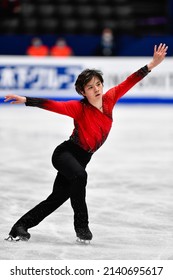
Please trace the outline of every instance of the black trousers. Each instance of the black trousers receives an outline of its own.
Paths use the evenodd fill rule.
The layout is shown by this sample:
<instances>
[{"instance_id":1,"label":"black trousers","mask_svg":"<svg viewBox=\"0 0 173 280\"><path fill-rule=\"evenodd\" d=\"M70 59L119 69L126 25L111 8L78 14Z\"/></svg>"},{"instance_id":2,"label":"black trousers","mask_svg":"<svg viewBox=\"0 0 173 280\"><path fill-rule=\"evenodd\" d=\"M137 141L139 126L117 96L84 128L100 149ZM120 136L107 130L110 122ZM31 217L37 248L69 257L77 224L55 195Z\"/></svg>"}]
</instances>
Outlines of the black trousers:
<instances>
[{"instance_id":1,"label":"black trousers","mask_svg":"<svg viewBox=\"0 0 173 280\"><path fill-rule=\"evenodd\" d=\"M87 177L87 173L85 169L87 165L91 158L92 154L87 152L76 145L71 141L69 140L64 142L57 147L53 153L52 158L53 167L54 166L58 172L53 186L53 190L51 194L43 201L37 205L20 218L15 224L22 225L26 227L26 229L36 226L38 224L46 217L54 211L70 198L71 203L74 213L74 228L80 228L87 227L88 223L88 212L86 202L86 193Z\"/></svg>"}]
</instances>

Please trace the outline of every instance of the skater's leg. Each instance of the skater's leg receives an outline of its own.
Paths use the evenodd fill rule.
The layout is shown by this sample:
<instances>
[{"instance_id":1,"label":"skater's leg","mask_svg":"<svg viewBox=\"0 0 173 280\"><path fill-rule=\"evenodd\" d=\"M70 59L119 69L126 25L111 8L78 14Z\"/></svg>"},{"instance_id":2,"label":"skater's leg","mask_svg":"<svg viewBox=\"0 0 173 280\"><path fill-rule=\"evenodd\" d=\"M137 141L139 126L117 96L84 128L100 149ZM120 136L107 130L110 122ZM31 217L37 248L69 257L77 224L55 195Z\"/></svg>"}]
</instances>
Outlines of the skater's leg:
<instances>
[{"instance_id":1,"label":"skater's leg","mask_svg":"<svg viewBox=\"0 0 173 280\"><path fill-rule=\"evenodd\" d=\"M76 174L75 178L71 181L70 188L70 197L71 205L74 211L74 224L75 228L80 226L81 227L88 225L88 211L86 201L86 188L87 178L87 174L83 168L80 168L76 169Z\"/></svg>"},{"instance_id":2,"label":"skater's leg","mask_svg":"<svg viewBox=\"0 0 173 280\"><path fill-rule=\"evenodd\" d=\"M74 211L74 226L76 233L77 237L81 240L91 240L92 238L92 234L88 226L89 222L87 206L86 201L86 192L87 174L84 169L78 169L78 171L76 177L70 186L70 198L72 207Z\"/></svg>"},{"instance_id":3,"label":"skater's leg","mask_svg":"<svg viewBox=\"0 0 173 280\"><path fill-rule=\"evenodd\" d=\"M70 193L70 198L72 207L74 211L74 224L75 230L78 228L87 228L88 226L88 212L86 202L86 191L87 177L87 173L85 170L86 164L82 163L80 163L78 159L76 159L72 153L68 151L64 151L64 153L60 156L56 157L54 154L53 159L53 163L54 167L60 171L69 181Z\"/></svg>"},{"instance_id":4,"label":"skater's leg","mask_svg":"<svg viewBox=\"0 0 173 280\"><path fill-rule=\"evenodd\" d=\"M42 220L56 209L62 204L70 197L72 206L74 211L74 221L75 229L79 226L85 227L88 226L88 213L86 204L85 199L86 191L85 189L87 181L87 174L85 168L91 157L92 156L87 154L80 151L73 146L72 149L67 147L67 143L63 143L55 149L53 154L52 161L54 166L59 172L55 181L52 194L45 200L29 211L23 216L19 219L12 229L10 233L15 229L15 225L22 228L27 234L27 229L36 225Z\"/></svg>"},{"instance_id":5,"label":"skater's leg","mask_svg":"<svg viewBox=\"0 0 173 280\"><path fill-rule=\"evenodd\" d=\"M37 205L21 217L14 225L11 230L9 234L15 237L18 235L18 232L21 228L22 227L24 231L39 224L42 220L59 207L66 201L69 197L70 196L68 183L66 179L62 174L58 173L54 183L53 189L52 193L48 196L48 198Z\"/></svg>"}]
</instances>

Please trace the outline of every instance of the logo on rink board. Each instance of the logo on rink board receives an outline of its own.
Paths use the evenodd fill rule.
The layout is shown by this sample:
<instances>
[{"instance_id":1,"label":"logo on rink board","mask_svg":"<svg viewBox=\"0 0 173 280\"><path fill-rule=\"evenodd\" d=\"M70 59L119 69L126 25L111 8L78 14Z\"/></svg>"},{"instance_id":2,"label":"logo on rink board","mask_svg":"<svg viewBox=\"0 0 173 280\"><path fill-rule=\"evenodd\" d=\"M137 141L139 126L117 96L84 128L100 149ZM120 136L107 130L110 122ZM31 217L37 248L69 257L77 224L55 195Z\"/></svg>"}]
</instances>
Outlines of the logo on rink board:
<instances>
[{"instance_id":1,"label":"logo on rink board","mask_svg":"<svg viewBox=\"0 0 173 280\"><path fill-rule=\"evenodd\" d=\"M7 64L0 61L0 103L2 102L5 91L9 93L11 91L16 94L23 94L31 96L39 96L49 98L67 99L72 98L80 98L76 93L74 85L77 77L85 68L91 68L100 69L104 74L104 92L120 83L128 77L133 72L128 69L124 70L121 65L122 61L116 61L118 71L115 71L115 67L108 60L105 65L105 59L104 61L92 59L92 61L82 58L83 59L67 62L60 61L55 65L55 60L53 63L47 64L47 60L38 63L35 61L27 65L28 61L15 59L15 62L7 61ZM136 102L135 98L141 102L173 102L173 73L168 60L168 65L161 71L155 73L154 71L128 91L125 96L121 97L121 102ZM144 65L143 61L141 61L141 65ZM138 65L136 64L136 70Z\"/></svg>"},{"instance_id":2,"label":"logo on rink board","mask_svg":"<svg viewBox=\"0 0 173 280\"><path fill-rule=\"evenodd\" d=\"M36 66L22 65L13 66L0 66L0 89L38 89L36 90L43 89L47 89L64 90L74 88L74 83L78 74L82 71L82 67L77 65L73 66L60 66L56 67L52 66L40 66L34 65Z\"/></svg>"}]
</instances>

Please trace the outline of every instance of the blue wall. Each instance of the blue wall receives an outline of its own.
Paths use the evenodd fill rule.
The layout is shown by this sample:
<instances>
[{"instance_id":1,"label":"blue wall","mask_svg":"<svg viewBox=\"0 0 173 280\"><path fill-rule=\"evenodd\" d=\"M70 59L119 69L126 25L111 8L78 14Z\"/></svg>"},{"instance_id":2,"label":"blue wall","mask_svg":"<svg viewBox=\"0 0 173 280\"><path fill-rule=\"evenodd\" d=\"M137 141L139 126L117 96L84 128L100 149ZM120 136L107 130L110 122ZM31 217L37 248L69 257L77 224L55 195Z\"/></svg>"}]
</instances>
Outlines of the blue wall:
<instances>
[{"instance_id":1,"label":"blue wall","mask_svg":"<svg viewBox=\"0 0 173 280\"><path fill-rule=\"evenodd\" d=\"M160 44L158 43L163 42L169 45L168 56L173 56L173 36L144 36L142 37L128 36L120 36L116 38L116 42L117 52L115 55L120 56L152 56L151 50L155 44ZM0 55L25 55L27 47L30 43L33 36L31 35L0 35ZM64 37L67 41L67 43L73 48L75 56L92 56L96 47L99 43L100 39L100 36L86 35L65 35ZM56 42L57 36L55 35L43 35L45 36L40 36L45 44L50 47Z\"/></svg>"}]
</instances>

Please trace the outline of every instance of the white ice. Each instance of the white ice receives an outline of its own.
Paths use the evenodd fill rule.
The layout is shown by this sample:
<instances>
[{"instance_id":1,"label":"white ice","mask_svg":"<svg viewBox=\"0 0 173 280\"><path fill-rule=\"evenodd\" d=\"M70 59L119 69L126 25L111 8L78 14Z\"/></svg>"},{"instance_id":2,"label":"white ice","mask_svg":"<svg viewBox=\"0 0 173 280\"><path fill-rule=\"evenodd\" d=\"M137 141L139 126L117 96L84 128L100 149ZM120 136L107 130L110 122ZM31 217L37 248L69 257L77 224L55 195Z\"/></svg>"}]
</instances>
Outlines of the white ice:
<instances>
[{"instance_id":1,"label":"white ice","mask_svg":"<svg viewBox=\"0 0 173 280\"><path fill-rule=\"evenodd\" d=\"M115 107L113 128L106 142L93 157L87 168L89 176L87 190L87 200L90 218L90 227L94 236L91 244L86 246L77 244L73 224L73 214L69 201L45 219L36 227L30 229L31 239L27 242L20 242L12 243L4 241L8 234L14 222L23 214L49 195L51 191L56 172L51 163L51 156L54 149L57 145L68 138L73 128L73 123L70 118L36 108L12 105L0 105L0 221L1 225L0 236L0 260L7 260L104 260L173 260L173 128L173 106L127 106L119 105Z\"/></svg>"}]
</instances>

